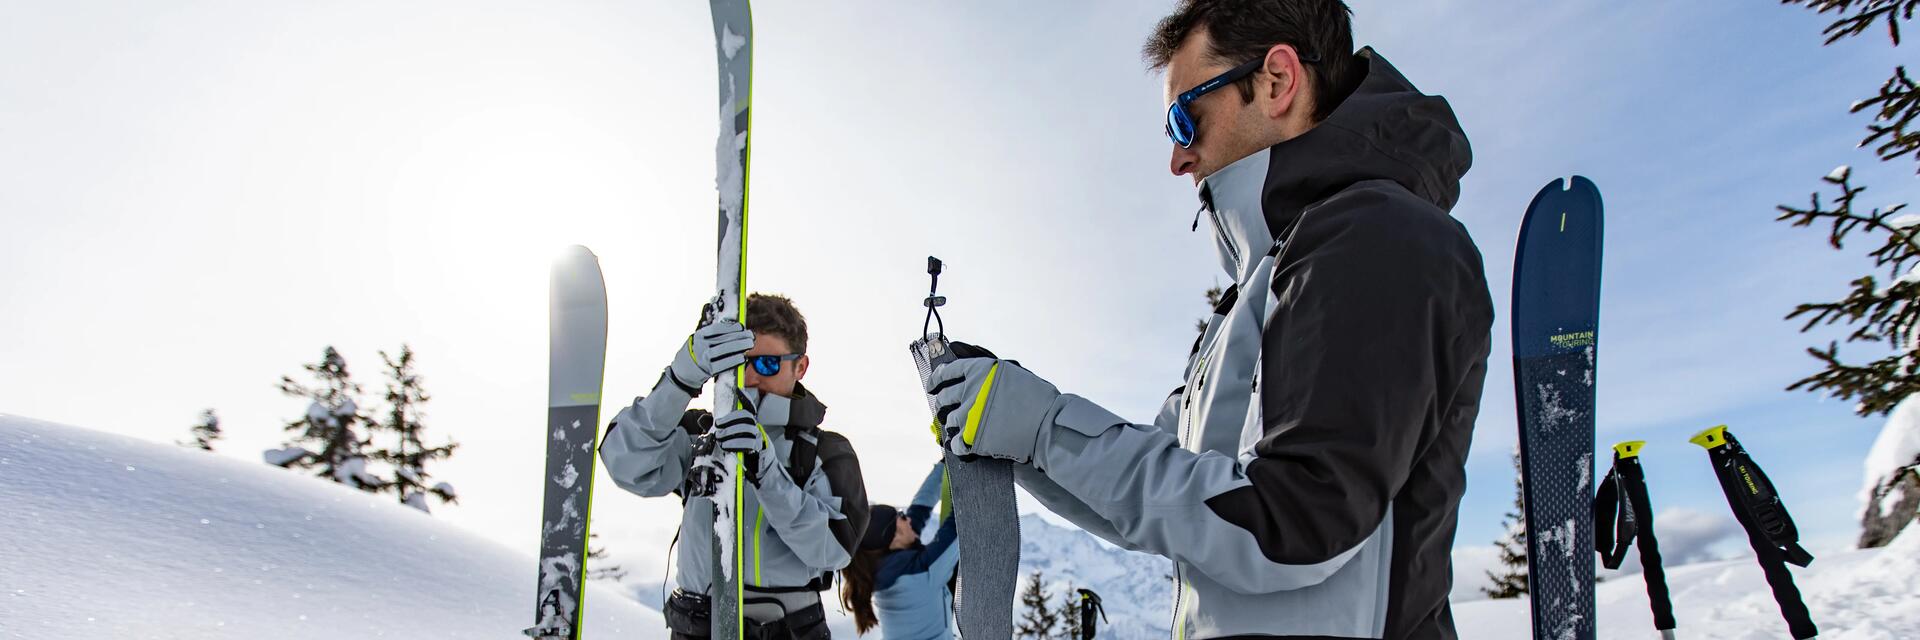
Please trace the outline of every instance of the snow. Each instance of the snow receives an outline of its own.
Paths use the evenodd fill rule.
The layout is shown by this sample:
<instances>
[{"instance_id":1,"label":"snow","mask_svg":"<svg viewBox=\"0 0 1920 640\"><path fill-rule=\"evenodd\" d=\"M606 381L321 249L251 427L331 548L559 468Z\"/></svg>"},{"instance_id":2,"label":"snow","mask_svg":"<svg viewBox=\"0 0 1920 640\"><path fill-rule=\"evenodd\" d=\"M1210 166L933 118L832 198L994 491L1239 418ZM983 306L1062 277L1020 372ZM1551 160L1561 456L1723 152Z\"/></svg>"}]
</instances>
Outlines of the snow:
<instances>
[{"instance_id":1,"label":"snow","mask_svg":"<svg viewBox=\"0 0 1920 640\"><path fill-rule=\"evenodd\" d=\"M1023 590L1033 570L1040 569L1055 603L1069 584L1077 588L1088 588L1098 593L1111 624L1102 623L1097 637L1124 640L1168 638L1173 596L1171 562L1158 556L1120 549L1082 531L1052 524L1033 514L1021 516L1020 587L1016 594Z\"/></svg>"},{"instance_id":2,"label":"snow","mask_svg":"<svg viewBox=\"0 0 1920 640\"><path fill-rule=\"evenodd\" d=\"M443 481L435 484L432 490L437 493L444 495L448 500L457 499L457 493L451 484Z\"/></svg>"},{"instance_id":3,"label":"snow","mask_svg":"<svg viewBox=\"0 0 1920 640\"><path fill-rule=\"evenodd\" d=\"M280 449L269 449L262 452L263 459L267 464L279 467L284 467L300 459L315 454L304 448L296 446Z\"/></svg>"},{"instance_id":4,"label":"snow","mask_svg":"<svg viewBox=\"0 0 1920 640\"><path fill-rule=\"evenodd\" d=\"M729 25L723 25L722 29L723 31L720 43L725 57L730 60L735 57L740 49L748 43L747 38L734 32Z\"/></svg>"},{"instance_id":5,"label":"snow","mask_svg":"<svg viewBox=\"0 0 1920 640\"><path fill-rule=\"evenodd\" d=\"M430 508L428 504L424 493L416 492L410 492L402 499L402 503L406 506L420 511L424 513L430 513Z\"/></svg>"},{"instance_id":6,"label":"snow","mask_svg":"<svg viewBox=\"0 0 1920 640\"><path fill-rule=\"evenodd\" d=\"M1883 549L1855 550L1822 555L1808 569L1792 568L1796 582L1824 639L1891 640L1920 637L1920 573L1920 536L1905 534ZM1758 565L1750 558L1668 567L1667 579L1678 625L1677 634L1690 640L1754 640L1787 637L1786 627ZM1638 640L1655 637L1643 580L1635 574L1601 583L1596 590L1600 640ZM1526 599L1456 603L1453 610L1459 637L1494 640L1525 640L1530 632L1522 622L1530 616Z\"/></svg>"},{"instance_id":7,"label":"snow","mask_svg":"<svg viewBox=\"0 0 1920 640\"><path fill-rule=\"evenodd\" d=\"M0 554L0 638L281 638L309 640L344 638L511 638L531 623L535 560L392 501L278 468L202 452L0 414L0 513L6 514L6 541ZM1794 575L1826 639L1879 640L1920 637L1920 533L1909 531L1884 548L1827 553ZM1749 558L1693 564L1679 562L1729 533L1721 515L1671 511L1659 515L1680 635L1691 640L1741 640L1784 637L1784 626L1757 564ZM1165 638L1171 594L1166 560L1116 548L1079 531L1023 516L1022 569L1042 568L1056 592L1069 582L1101 593L1112 621L1101 638ZM1467 600L1473 587L1483 584L1490 554L1456 550L1453 612L1460 637L1493 640L1528 638L1526 600ZM590 585L587 637L658 638L664 634L658 614L629 598L645 590L657 600L658 584L617 589ZM1600 639L1652 638L1645 588L1637 574L1621 574L1597 586ZM1868 459L1867 470L1894 468L1885 461L1920 452L1913 436L1920 408L1897 406L1888 432ZM836 637L854 638L849 617L828 605Z\"/></svg>"},{"instance_id":8,"label":"snow","mask_svg":"<svg viewBox=\"0 0 1920 640\"><path fill-rule=\"evenodd\" d=\"M1920 225L1920 214L1905 214L1893 218L1887 221L1886 224L1897 229L1905 229Z\"/></svg>"},{"instance_id":9,"label":"snow","mask_svg":"<svg viewBox=\"0 0 1920 640\"><path fill-rule=\"evenodd\" d=\"M1850 174L1851 169L1849 165L1840 165L1830 172L1826 177L1827 181L1838 182L1846 180Z\"/></svg>"},{"instance_id":10,"label":"snow","mask_svg":"<svg viewBox=\"0 0 1920 640\"><path fill-rule=\"evenodd\" d=\"M532 623L536 559L396 503L391 496L376 496L286 470L199 451L0 414L0 519L5 538L0 553L0 638L68 639L129 638L336 640L342 638L515 638ZM587 638L664 638L661 617L617 592L598 585L589 587Z\"/></svg>"},{"instance_id":11,"label":"snow","mask_svg":"<svg viewBox=\"0 0 1920 640\"><path fill-rule=\"evenodd\" d=\"M1920 561L1920 534L1905 533L1884 549L1845 551L1821 555L1808 569L1791 568L1824 638L1859 640L1888 640L1920 638ZM1051 524L1032 514L1022 516L1022 579L1034 568L1042 569L1055 593L1071 582L1100 593L1113 624L1101 626L1100 638L1167 638L1172 594L1169 562L1155 556L1119 549L1080 531ZM1755 640L1786 637L1785 625L1757 564L1750 558L1688 564L1670 559L1666 566L1681 637L1691 640ZM1459 638L1479 640L1529 640L1527 600L1486 600L1476 592L1498 561L1490 545L1458 548L1454 553L1453 610ZM1641 575L1610 572L1610 580L1595 586L1600 640L1639 640L1656 637ZM1664 551L1681 558L1707 558L1711 544L1740 534L1729 516L1671 508L1657 515ZM850 625L843 629L835 617L836 637L852 638Z\"/></svg>"},{"instance_id":12,"label":"snow","mask_svg":"<svg viewBox=\"0 0 1920 640\"><path fill-rule=\"evenodd\" d=\"M367 458L360 456L352 456L342 461L339 466L335 468L333 476L342 484L353 487L370 487L377 486L383 483L381 479L366 471Z\"/></svg>"},{"instance_id":13,"label":"snow","mask_svg":"<svg viewBox=\"0 0 1920 640\"><path fill-rule=\"evenodd\" d=\"M1897 404L1890 414L1887 422L1863 462L1863 481L1859 496L1863 511L1873 505L1868 504L1875 489L1883 485L1891 475L1920 459L1920 398L1908 397ZM1898 499L1900 492L1889 492L1888 499ZM1888 506L1880 506L1883 511Z\"/></svg>"}]
</instances>

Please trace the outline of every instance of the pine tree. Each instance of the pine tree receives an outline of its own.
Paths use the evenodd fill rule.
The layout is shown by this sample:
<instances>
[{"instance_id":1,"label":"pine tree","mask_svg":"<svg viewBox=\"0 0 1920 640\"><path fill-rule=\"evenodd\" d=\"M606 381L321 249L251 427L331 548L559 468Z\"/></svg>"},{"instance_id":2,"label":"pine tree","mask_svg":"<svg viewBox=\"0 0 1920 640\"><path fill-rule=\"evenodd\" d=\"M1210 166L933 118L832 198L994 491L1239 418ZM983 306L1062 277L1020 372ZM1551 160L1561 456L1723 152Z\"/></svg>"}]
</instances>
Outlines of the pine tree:
<instances>
[{"instance_id":1,"label":"pine tree","mask_svg":"<svg viewBox=\"0 0 1920 640\"><path fill-rule=\"evenodd\" d=\"M1014 637L1032 640L1054 640L1060 630L1060 621L1058 613L1050 603L1051 598L1046 591L1044 577L1040 570L1034 569L1020 597L1022 608L1021 619L1016 622Z\"/></svg>"},{"instance_id":2,"label":"pine tree","mask_svg":"<svg viewBox=\"0 0 1920 640\"><path fill-rule=\"evenodd\" d=\"M395 489L400 502L429 513L426 495L433 495L446 504L457 501L451 485L440 483L429 486L430 474L426 468L427 462L449 458L459 445L451 441L436 447L426 447L422 435L425 429L422 405L430 399L414 366L414 355L409 346L403 344L398 359L384 351L380 353L386 367L387 378L385 399L387 404L384 420L374 425L376 429L394 435L397 441L395 448L375 450L371 454L373 458L393 466L394 476L383 482Z\"/></svg>"},{"instance_id":3,"label":"pine tree","mask_svg":"<svg viewBox=\"0 0 1920 640\"><path fill-rule=\"evenodd\" d=\"M605 546L597 548L593 546L599 537L599 533L589 533L589 549L587 555L587 568L586 575L589 580L610 580L616 582L621 582L628 573L620 564L606 564L608 556Z\"/></svg>"},{"instance_id":4,"label":"pine tree","mask_svg":"<svg viewBox=\"0 0 1920 640\"><path fill-rule=\"evenodd\" d=\"M223 437L223 433L219 425L219 421L213 409L209 408L202 411L199 421L190 430L192 441L176 441L183 446L195 447L209 452L213 451L213 443Z\"/></svg>"},{"instance_id":5,"label":"pine tree","mask_svg":"<svg viewBox=\"0 0 1920 640\"><path fill-rule=\"evenodd\" d=\"M1207 303L1208 315L1203 317L1196 321L1196 332L1204 334L1214 310L1217 309L1224 292L1221 287L1216 285L1207 289L1204 293Z\"/></svg>"},{"instance_id":6,"label":"pine tree","mask_svg":"<svg viewBox=\"0 0 1920 640\"><path fill-rule=\"evenodd\" d=\"M1800 304L1786 318L1804 318L1803 334L1817 326L1839 324L1852 328L1845 343L1884 343L1891 353L1869 363L1845 363L1838 354L1838 340L1806 351L1823 365L1821 371L1791 384L1787 389L1820 392L1854 402L1857 415L1885 415L1904 399L1920 391L1920 215L1904 214L1905 202L1861 211L1854 207L1855 201L1868 187L1853 185L1851 166L1840 166L1822 179L1838 191L1830 203L1823 203L1819 192L1812 193L1807 208L1780 205L1778 219L1799 227L1825 224L1830 247L1844 250L1844 241L1855 232L1878 246L1869 252L1873 271L1854 280L1848 296L1836 301ZM1920 87L1902 66L1897 66L1875 94L1854 103L1850 112L1873 114L1857 147L1871 148L1882 163L1908 156L1920 162L1920 130L1914 127L1920 114ZM1837 16L1823 31L1826 45L1867 33L1883 23L1894 48L1901 45L1901 25L1912 19L1920 0L1782 0L1782 4L1800 5L1821 15L1831 12ZM1896 475L1879 480L1863 514L1861 547L1882 546L1911 521L1920 507L1920 483ZM1886 284L1876 280L1875 273L1885 273ZM1892 504L1894 508L1882 510L1880 504Z\"/></svg>"},{"instance_id":7,"label":"pine tree","mask_svg":"<svg viewBox=\"0 0 1920 640\"><path fill-rule=\"evenodd\" d=\"M1070 582L1060 594L1060 604L1055 614L1059 624L1059 632L1056 637L1062 640L1078 640L1080 628L1080 619L1078 597L1078 588Z\"/></svg>"},{"instance_id":8,"label":"pine tree","mask_svg":"<svg viewBox=\"0 0 1920 640\"><path fill-rule=\"evenodd\" d=\"M360 386L352 381L345 361L334 348L328 346L319 362L302 366L313 377L317 385L310 387L284 375L279 386L284 394L310 401L305 415L288 423L284 429L293 435L287 444L288 449L305 449L306 454L286 462L283 466L315 470L315 476L371 492L381 492L387 484L364 469L367 459L362 451L370 443L357 429L371 421L361 413L356 397L361 391Z\"/></svg>"},{"instance_id":9,"label":"pine tree","mask_svg":"<svg viewBox=\"0 0 1920 640\"><path fill-rule=\"evenodd\" d=\"M1489 598L1500 599L1515 598L1528 594L1527 551L1528 542L1526 528L1524 501L1524 486L1522 480L1520 454L1516 448L1513 458L1515 472L1513 510L1508 513L1503 521L1508 531L1494 543L1498 548L1503 571L1498 574L1488 570L1487 575L1493 586L1480 588Z\"/></svg>"}]
</instances>

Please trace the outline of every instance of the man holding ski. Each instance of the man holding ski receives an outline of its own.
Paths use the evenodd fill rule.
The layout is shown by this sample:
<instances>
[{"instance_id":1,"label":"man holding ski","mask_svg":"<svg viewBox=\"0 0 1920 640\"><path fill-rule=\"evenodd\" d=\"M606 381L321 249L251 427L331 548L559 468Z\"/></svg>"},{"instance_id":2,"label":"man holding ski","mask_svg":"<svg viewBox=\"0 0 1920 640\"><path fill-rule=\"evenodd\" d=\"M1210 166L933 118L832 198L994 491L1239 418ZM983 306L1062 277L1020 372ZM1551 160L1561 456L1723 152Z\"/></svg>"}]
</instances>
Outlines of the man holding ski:
<instances>
[{"instance_id":1,"label":"man holding ski","mask_svg":"<svg viewBox=\"0 0 1920 640\"><path fill-rule=\"evenodd\" d=\"M663 611L675 639L708 637L711 582L712 499L697 487L705 471L694 449L694 439L711 430L716 447L745 456L746 503L739 516L747 526L737 553L744 554L744 613L749 628L768 637L810 640L830 638L819 593L831 588L832 572L846 567L865 529L868 507L858 461L844 436L819 428L827 407L800 383L810 365L805 319L787 298L754 293L747 301L747 328L726 318L702 327L677 348L672 361L650 393L619 412L609 428L599 453L610 475L619 487L648 498L679 493L684 507L674 592ZM714 420L706 411L686 409L705 383L720 372L744 365L743 407Z\"/></svg>"},{"instance_id":2,"label":"man holding ski","mask_svg":"<svg viewBox=\"0 0 1920 640\"><path fill-rule=\"evenodd\" d=\"M1159 24L1144 50L1151 67L1165 71L1172 173L1191 176L1214 229L1221 265L1237 284L1226 292L1186 365L1186 384L1170 394L1153 426L1132 424L1084 398L1064 393L1015 362L988 357L964 358L942 366L929 377L949 451L1014 461L1018 482L1055 513L1120 546L1170 557L1176 570L1175 638L1455 638L1449 606L1450 552L1465 479L1464 464L1483 386L1493 312L1478 250L1462 225L1448 215L1471 159L1467 140L1445 99L1423 94L1371 48L1353 52L1349 9L1338 0L1185 0Z\"/></svg>"}]
</instances>

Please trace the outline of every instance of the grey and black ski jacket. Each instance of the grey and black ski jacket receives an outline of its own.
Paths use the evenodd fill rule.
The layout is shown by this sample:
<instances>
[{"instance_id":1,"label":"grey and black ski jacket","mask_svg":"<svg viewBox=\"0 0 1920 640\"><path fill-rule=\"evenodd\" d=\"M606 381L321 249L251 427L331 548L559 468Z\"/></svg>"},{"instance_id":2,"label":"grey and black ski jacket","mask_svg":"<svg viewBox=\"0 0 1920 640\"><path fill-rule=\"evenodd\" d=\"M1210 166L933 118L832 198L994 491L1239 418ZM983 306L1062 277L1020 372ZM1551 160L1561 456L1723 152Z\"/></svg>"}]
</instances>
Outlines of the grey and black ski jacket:
<instances>
[{"instance_id":1,"label":"grey and black ski jacket","mask_svg":"<svg viewBox=\"0 0 1920 640\"><path fill-rule=\"evenodd\" d=\"M1203 181L1201 196L1215 228L1222 265L1236 283L1216 309L1187 363L1185 385L1170 395L1153 426L1129 423L1084 399L1072 396L1039 435L1033 463L1016 467L1019 483L1054 512L1120 546L1170 557L1177 573L1174 638L1455 639L1449 606L1450 552L1465 482L1464 465L1483 386L1493 312L1479 252L1463 226L1448 215L1471 160L1468 142L1445 99L1422 94L1381 56L1366 48L1357 54L1368 75L1327 119L1305 134L1234 163Z\"/></svg>"},{"instance_id":2,"label":"grey and black ski jacket","mask_svg":"<svg viewBox=\"0 0 1920 640\"><path fill-rule=\"evenodd\" d=\"M846 567L866 525L868 506L857 457L844 436L819 428L827 407L798 384L791 399L768 394L758 399L756 417L770 442L759 467L759 485L748 484L745 491L744 588L750 592L787 594L828 589L833 571ZM652 392L620 411L613 420L598 453L617 486L642 496L687 495L685 483L692 458L691 439L699 429L686 409L691 399L677 384L663 377ZM687 593L710 594L713 504L709 497L686 498L678 545L676 585ZM794 460L796 442L817 452L814 461ZM795 468L807 469L805 478L792 477Z\"/></svg>"}]
</instances>

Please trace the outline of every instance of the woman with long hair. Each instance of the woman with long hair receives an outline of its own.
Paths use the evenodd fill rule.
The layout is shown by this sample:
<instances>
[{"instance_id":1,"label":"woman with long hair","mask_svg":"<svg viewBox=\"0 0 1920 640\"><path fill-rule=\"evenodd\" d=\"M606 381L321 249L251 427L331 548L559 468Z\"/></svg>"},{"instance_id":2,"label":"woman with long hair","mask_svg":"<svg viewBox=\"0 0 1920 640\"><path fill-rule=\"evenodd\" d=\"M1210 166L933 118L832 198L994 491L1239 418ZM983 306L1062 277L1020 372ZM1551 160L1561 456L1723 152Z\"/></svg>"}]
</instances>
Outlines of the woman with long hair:
<instances>
[{"instance_id":1,"label":"woman with long hair","mask_svg":"<svg viewBox=\"0 0 1920 640\"><path fill-rule=\"evenodd\" d=\"M919 533L931 517L941 494L944 466L936 463L905 512L889 505L872 504L869 525L850 564L842 571L841 603L854 616L857 632L863 635L877 626L886 640L950 640L952 596L949 587L959 560L955 525L951 515L943 519L930 544L921 544Z\"/></svg>"}]
</instances>

